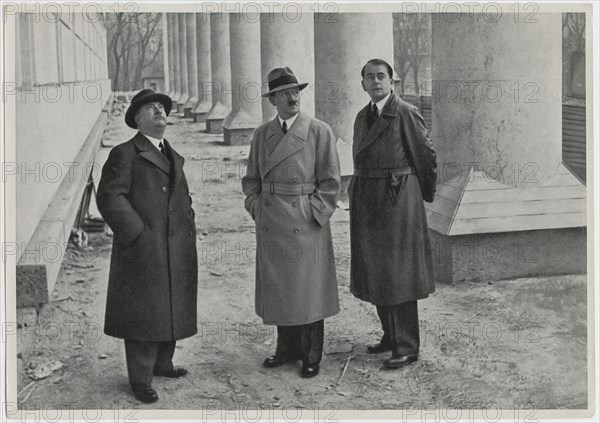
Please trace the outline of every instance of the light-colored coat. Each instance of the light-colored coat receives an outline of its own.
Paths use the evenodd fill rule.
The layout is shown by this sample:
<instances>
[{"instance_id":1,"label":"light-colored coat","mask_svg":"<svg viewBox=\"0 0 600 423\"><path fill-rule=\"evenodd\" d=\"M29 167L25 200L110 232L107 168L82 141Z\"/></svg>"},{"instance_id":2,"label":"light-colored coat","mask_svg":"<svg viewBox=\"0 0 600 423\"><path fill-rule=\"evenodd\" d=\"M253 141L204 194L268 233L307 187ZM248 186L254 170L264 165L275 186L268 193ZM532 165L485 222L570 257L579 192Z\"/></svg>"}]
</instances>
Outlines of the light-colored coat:
<instances>
[{"instance_id":1,"label":"light-colored coat","mask_svg":"<svg viewBox=\"0 0 600 423\"><path fill-rule=\"evenodd\" d=\"M241 182L246 197L245 207L255 220L257 248L255 305L257 314L263 319L264 323L285 326L311 323L339 313L339 305L333 248L329 220L335 210L340 189L339 161L333 132L327 124L300 113L287 133L283 133L277 117L256 129L252 142L246 175ZM311 183L316 187L294 195L278 194L282 183L292 187Z\"/></svg>"},{"instance_id":2,"label":"light-colored coat","mask_svg":"<svg viewBox=\"0 0 600 423\"><path fill-rule=\"evenodd\" d=\"M165 148L172 154L173 166L145 136L138 132L134 138L113 148L103 168L98 190L97 201L99 211L114 233L107 297L105 321L105 334L115 337L140 341L171 341L189 337L197 333L197 258L194 216L187 182L183 170L184 159L165 142Z\"/></svg>"}]
</instances>

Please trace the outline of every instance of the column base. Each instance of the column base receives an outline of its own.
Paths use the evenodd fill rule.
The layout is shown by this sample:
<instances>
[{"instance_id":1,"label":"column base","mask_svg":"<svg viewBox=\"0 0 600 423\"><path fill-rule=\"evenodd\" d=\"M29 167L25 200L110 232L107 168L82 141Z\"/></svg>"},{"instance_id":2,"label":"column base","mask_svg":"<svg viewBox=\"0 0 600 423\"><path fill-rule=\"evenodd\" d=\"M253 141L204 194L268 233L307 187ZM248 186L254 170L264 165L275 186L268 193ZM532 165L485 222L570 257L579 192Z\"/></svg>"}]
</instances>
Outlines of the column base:
<instances>
[{"instance_id":1,"label":"column base","mask_svg":"<svg viewBox=\"0 0 600 423\"><path fill-rule=\"evenodd\" d=\"M223 145L248 145L251 143L253 135L255 128L243 128L229 129L225 128L223 132L224 132L224 138Z\"/></svg>"},{"instance_id":2,"label":"column base","mask_svg":"<svg viewBox=\"0 0 600 423\"><path fill-rule=\"evenodd\" d=\"M224 132L223 127L223 123L224 119L206 119L206 132L211 133L222 133Z\"/></svg>"},{"instance_id":3,"label":"column base","mask_svg":"<svg viewBox=\"0 0 600 423\"><path fill-rule=\"evenodd\" d=\"M176 113L179 114L183 115L184 113L184 103L177 103L176 108Z\"/></svg>"},{"instance_id":4,"label":"column base","mask_svg":"<svg viewBox=\"0 0 600 423\"><path fill-rule=\"evenodd\" d=\"M192 118L192 108L190 107L184 107L183 110L183 117L186 118Z\"/></svg>"},{"instance_id":5,"label":"column base","mask_svg":"<svg viewBox=\"0 0 600 423\"><path fill-rule=\"evenodd\" d=\"M206 118L208 114L209 113L193 113L192 111L192 116L194 120L195 123L204 123L206 122Z\"/></svg>"},{"instance_id":6,"label":"column base","mask_svg":"<svg viewBox=\"0 0 600 423\"><path fill-rule=\"evenodd\" d=\"M463 235L444 235L430 229L430 235L434 266L434 276L436 283L485 282L528 277L549 276L565 274L585 274L587 270L587 228L557 228L543 230Z\"/></svg>"}]
</instances>

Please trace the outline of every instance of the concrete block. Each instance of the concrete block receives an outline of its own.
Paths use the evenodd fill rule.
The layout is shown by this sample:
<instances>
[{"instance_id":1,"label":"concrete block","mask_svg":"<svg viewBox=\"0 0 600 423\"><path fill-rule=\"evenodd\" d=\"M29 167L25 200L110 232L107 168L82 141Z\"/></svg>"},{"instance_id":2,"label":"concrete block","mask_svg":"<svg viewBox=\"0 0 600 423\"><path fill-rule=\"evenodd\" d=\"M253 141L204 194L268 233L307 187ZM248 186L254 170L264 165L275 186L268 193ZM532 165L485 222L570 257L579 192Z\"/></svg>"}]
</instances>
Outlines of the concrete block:
<instances>
[{"instance_id":1,"label":"concrete block","mask_svg":"<svg viewBox=\"0 0 600 423\"><path fill-rule=\"evenodd\" d=\"M431 244L434 261L434 272L436 283L447 283L467 281L481 282L525 277L546 276L565 274L585 274L587 270L587 229L583 228L565 228L497 233L461 235L453 236L442 235L430 229Z\"/></svg>"}]
</instances>

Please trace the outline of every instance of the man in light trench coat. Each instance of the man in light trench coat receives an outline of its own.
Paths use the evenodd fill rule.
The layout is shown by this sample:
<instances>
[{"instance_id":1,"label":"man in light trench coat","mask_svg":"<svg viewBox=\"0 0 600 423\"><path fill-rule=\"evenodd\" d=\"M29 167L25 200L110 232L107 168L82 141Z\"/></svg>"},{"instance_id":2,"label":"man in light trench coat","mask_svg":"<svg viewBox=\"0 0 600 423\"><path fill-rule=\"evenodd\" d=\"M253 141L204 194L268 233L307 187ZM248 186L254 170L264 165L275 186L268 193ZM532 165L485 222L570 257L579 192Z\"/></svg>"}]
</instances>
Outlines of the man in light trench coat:
<instances>
[{"instance_id":1,"label":"man in light trench coat","mask_svg":"<svg viewBox=\"0 0 600 423\"><path fill-rule=\"evenodd\" d=\"M149 404L159 399L151 384L153 376L173 378L184 376L188 371L181 367L174 367L172 360L177 340L190 337L197 333L197 259L194 217L188 186L183 170L184 160L163 137L172 103L168 96L146 88L134 96L125 116L126 125L138 131L132 139L113 148L103 168L98 190L97 203L101 214L114 233L108 286L104 332L108 335L124 339L129 381L136 399Z\"/></svg>"},{"instance_id":2,"label":"man in light trench coat","mask_svg":"<svg viewBox=\"0 0 600 423\"><path fill-rule=\"evenodd\" d=\"M273 69L268 76L269 91L265 95L277 109L277 117L256 129L252 142L246 174L242 181L243 191L246 196L245 207L255 221L257 246L255 309L265 324L277 325L277 345L275 354L264 361L263 366L271 368L302 359L301 375L306 378L318 375L322 355L324 335L324 319L339 313L339 306L333 249L329 219L335 210L340 189L339 162L332 129L325 123L300 113L300 92L308 83L300 84L290 69L286 67Z\"/></svg>"},{"instance_id":3,"label":"man in light trench coat","mask_svg":"<svg viewBox=\"0 0 600 423\"><path fill-rule=\"evenodd\" d=\"M433 266L426 214L423 201L433 201L436 181L436 154L428 137L423 119L417 108L403 101L393 93L393 71L388 63L379 59L372 59L364 66L361 73L363 89L370 95L372 101L356 115L353 144L354 174L349 189L350 205L351 253L351 292L358 298L376 305L384 334L379 343L368 347L367 352L373 354L391 351L392 357L384 362L384 369L397 369L417 360L420 345L417 301L434 292Z\"/></svg>"}]
</instances>

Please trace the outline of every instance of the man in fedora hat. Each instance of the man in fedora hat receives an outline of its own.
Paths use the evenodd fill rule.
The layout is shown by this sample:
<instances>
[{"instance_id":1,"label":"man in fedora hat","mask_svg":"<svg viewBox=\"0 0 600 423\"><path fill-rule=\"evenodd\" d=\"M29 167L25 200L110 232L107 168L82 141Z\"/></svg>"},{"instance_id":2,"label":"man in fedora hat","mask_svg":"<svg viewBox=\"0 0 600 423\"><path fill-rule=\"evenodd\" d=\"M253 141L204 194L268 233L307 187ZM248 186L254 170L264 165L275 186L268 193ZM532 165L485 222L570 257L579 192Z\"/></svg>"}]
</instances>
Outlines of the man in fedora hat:
<instances>
[{"instance_id":1,"label":"man in fedora hat","mask_svg":"<svg viewBox=\"0 0 600 423\"><path fill-rule=\"evenodd\" d=\"M174 367L172 360L177 340L192 336L197 333L197 258L194 213L187 183L183 170L184 160L163 137L172 103L168 96L146 88L134 96L125 116L127 126L139 130L132 139L113 148L103 168L98 190L97 201L99 211L114 233L107 297L104 332L108 335L124 339L129 380L136 399L148 403L159 399L151 384L153 376L176 378L186 375L187 370L181 367Z\"/></svg>"},{"instance_id":2,"label":"man in fedora hat","mask_svg":"<svg viewBox=\"0 0 600 423\"><path fill-rule=\"evenodd\" d=\"M324 319L339 313L339 306L333 248L329 220L335 209L340 189L339 162L332 129L325 123L300 113L300 93L308 84L300 83L288 67L273 69L268 76L269 91L264 94L277 109L277 116L255 130L250 151L247 172L242 181L243 192L246 196L245 207L255 221L257 244L255 309L265 324L277 325L277 345L275 355L266 359L262 365L269 368L300 360L303 364L301 375L308 378L318 375L322 355L324 335Z\"/></svg>"}]
</instances>

